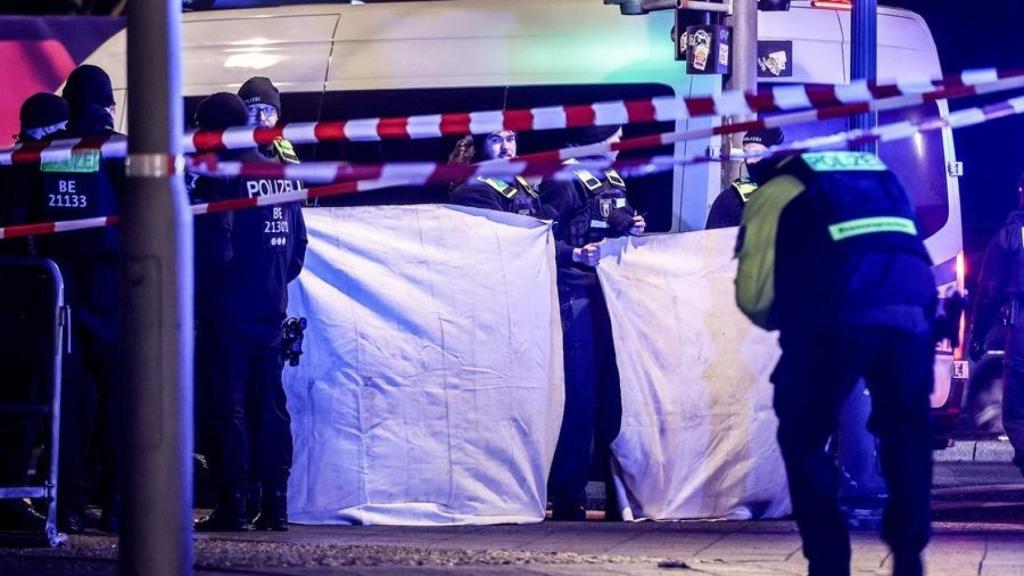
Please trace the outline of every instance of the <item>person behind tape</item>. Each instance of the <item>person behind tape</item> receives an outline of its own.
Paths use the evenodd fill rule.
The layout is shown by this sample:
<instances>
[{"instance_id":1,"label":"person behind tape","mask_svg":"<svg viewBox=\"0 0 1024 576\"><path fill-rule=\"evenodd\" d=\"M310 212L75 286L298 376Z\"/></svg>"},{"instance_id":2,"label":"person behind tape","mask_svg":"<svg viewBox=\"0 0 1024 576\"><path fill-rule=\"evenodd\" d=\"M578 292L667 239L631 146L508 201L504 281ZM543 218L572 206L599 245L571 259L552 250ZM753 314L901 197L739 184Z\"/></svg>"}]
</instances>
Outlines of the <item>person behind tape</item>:
<instances>
[{"instance_id":1,"label":"person behind tape","mask_svg":"<svg viewBox=\"0 0 1024 576\"><path fill-rule=\"evenodd\" d=\"M530 216L538 216L541 207L538 193L530 183L522 176L505 177L493 177L477 176L456 187L451 194L451 204L475 207ZM473 148L475 152L474 160L481 162L513 159L517 154L517 138L515 132L507 130L499 130L474 138Z\"/></svg>"},{"instance_id":2,"label":"person behind tape","mask_svg":"<svg viewBox=\"0 0 1024 576\"><path fill-rule=\"evenodd\" d=\"M892 551L895 576L922 575L921 553L930 537L929 499L932 473L929 396L932 389L935 340L932 335L937 299L931 264L908 197L894 174L875 155L853 152L810 152L781 159L762 159L765 169L760 189L746 204L737 245L736 297L739 307L758 327L780 331L781 357L770 378L775 387L773 404L779 421L777 436L786 469L792 503L811 576L842 576L850 574L850 544L847 526L838 506L839 473L825 446L838 425L840 408L861 377L871 394L872 412L867 426L878 437L881 466L889 491L881 535Z\"/></svg>"},{"instance_id":3,"label":"person behind tape","mask_svg":"<svg viewBox=\"0 0 1024 576\"><path fill-rule=\"evenodd\" d=\"M305 227L298 201L202 217L196 224L196 311L205 332L204 345L214 350L205 362L208 373L199 380L209 386L209 410L217 432L210 465L218 488L218 502L212 514L196 524L200 531L234 531L250 529L287 530L287 486L292 460L292 434L282 381L283 359L283 324L288 302L287 285L301 273L307 243ZM204 201L272 196L297 190L293 180L258 177L203 177L197 179L193 199ZM200 129L218 130L247 124L247 112L241 99L232 93L216 93L203 101L196 112ZM262 484L259 514L252 527L246 512L246 491L251 481ZM219 159L249 163L272 162L254 148L219 153Z\"/></svg>"},{"instance_id":4,"label":"person behind tape","mask_svg":"<svg viewBox=\"0 0 1024 576\"><path fill-rule=\"evenodd\" d=\"M979 298L976 306L969 349L972 360L979 362L985 353L985 339L1002 312L1002 320L1008 327L1004 349L1004 384L1002 412L1004 429L1015 452L1013 462L1024 474L1024 173L1017 186L1021 205L1009 215L1006 222L989 244L984 258L979 281Z\"/></svg>"},{"instance_id":5,"label":"person behind tape","mask_svg":"<svg viewBox=\"0 0 1024 576\"><path fill-rule=\"evenodd\" d=\"M279 91L269 78L261 76L256 76L248 79L239 88L238 95L246 105L248 116L246 125L253 127L270 128L276 127L279 121L281 113L281 99ZM277 136L267 147L261 147L260 152L266 156L287 164L295 164L300 162L292 144L282 136Z\"/></svg>"},{"instance_id":6,"label":"person behind tape","mask_svg":"<svg viewBox=\"0 0 1024 576\"><path fill-rule=\"evenodd\" d=\"M563 331L566 398L564 414L549 481L549 494L555 520L585 520L585 490L592 462L610 487L610 444L618 432L621 415L619 384L610 321L595 269L601 257L601 242L606 238L643 233L646 222L627 202L625 182L615 170L609 169L596 173L580 168L574 171L574 179L565 181L544 180L539 187L541 203L555 218L557 279ZM579 130L573 144L580 145L619 142L623 130L618 126L603 126ZM614 519L619 513L613 495L615 490L609 490L606 519ZM613 151L603 156L579 159L615 159L617 153ZM572 159L565 164L571 169L579 160Z\"/></svg>"},{"instance_id":7,"label":"person behind tape","mask_svg":"<svg viewBox=\"0 0 1024 576\"><path fill-rule=\"evenodd\" d=\"M65 299L71 310L70 351L63 362L60 458L59 517L61 528L74 533L84 529L84 514L91 488L88 456L95 455L101 470L100 497L103 508L101 528L112 532L118 530L119 443L117 439L121 420L120 402L123 397L118 378L119 286L119 236L116 226L36 237L39 255L55 259L65 282ZM117 215L120 197L125 189L124 160L104 158L98 150L76 150L69 159L42 162L40 192L35 195L31 218L38 223ZM70 73L61 94L69 106L70 119L65 130L50 134L51 139L85 138L104 140L119 134L114 129L115 102L109 76L99 67L83 64Z\"/></svg>"},{"instance_id":8,"label":"person behind tape","mask_svg":"<svg viewBox=\"0 0 1024 576\"><path fill-rule=\"evenodd\" d=\"M53 362L45 355L49 347L38 339L45 336L38 328L46 324L43 319L27 315L15 300L0 303L4 307L4 318L13 319L0 333L0 365L4 366L4 385L0 387L0 403L20 403L43 404L49 396L50 377L39 367ZM6 414L0 421L0 487L26 486L36 437L43 420L40 414ZM54 94L40 92L29 97L20 108L20 129L16 139L20 144L47 140L49 135L64 128L69 118L68 106L64 99ZM26 224L29 220L29 208L32 196L38 187L39 167L33 164L19 164L3 168L0 186L0 226ZM25 530L43 532L46 520L23 499L0 499L0 530ZM27 239L0 240L0 257L26 257L34 255L34 245Z\"/></svg>"},{"instance_id":9,"label":"person behind tape","mask_svg":"<svg viewBox=\"0 0 1024 576\"><path fill-rule=\"evenodd\" d=\"M60 96L40 91L24 101L19 111L20 129L15 139L21 146L51 140L51 135L64 129L69 119L70 113L66 101ZM35 164L17 164L10 166L0 167L0 226L9 226L30 223L32 198L39 186L39 166ZM27 256L36 252L31 238L0 240L0 256Z\"/></svg>"},{"instance_id":10,"label":"person behind tape","mask_svg":"<svg viewBox=\"0 0 1024 576\"><path fill-rule=\"evenodd\" d=\"M752 195L757 191L758 186L753 176L758 170L759 156L750 156L743 161L749 177L740 177L735 180L717 196L710 209L706 224L705 229L712 229L739 226L741 222L744 206ZM763 154L768 148L781 144L784 140L783 132L778 128L767 128L759 130L748 131L743 138L743 151L748 154Z\"/></svg>"}]
</instances>

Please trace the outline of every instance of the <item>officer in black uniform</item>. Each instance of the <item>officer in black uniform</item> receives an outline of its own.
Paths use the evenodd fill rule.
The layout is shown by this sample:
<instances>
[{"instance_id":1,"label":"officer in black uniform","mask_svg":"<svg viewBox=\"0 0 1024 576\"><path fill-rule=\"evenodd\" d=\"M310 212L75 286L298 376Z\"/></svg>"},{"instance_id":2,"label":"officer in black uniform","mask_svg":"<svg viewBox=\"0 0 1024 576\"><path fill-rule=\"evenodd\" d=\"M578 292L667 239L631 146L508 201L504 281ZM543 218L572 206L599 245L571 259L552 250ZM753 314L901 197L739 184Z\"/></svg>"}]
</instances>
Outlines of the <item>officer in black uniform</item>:
<instances>
[{"instance_id":1,"label":"officer in black uniform","mask_svg":"<svg viewBox=\"0 0 1024 576\"><path fill-rule=\"evenodd\" d=\"M90 491L88 454L95 453L101 470L100 495L103 507L102 529L117 531L118 487L117 461L121 395L117 376L118 340L118 231L115 226L70 233L42 236L37 239L39 254L55 259L64 277L66 301L72 309L70 354L65 357L62 387L62 417L60 503L60 520L66 530L74 532L82 528L83 511ZM56 221L114 215L118 213L119 197L125 187L124 161L120 159L103 158L98 150L82 150L74 153L68 160L41 163L41 189L33 204L33 221ZM109 77L100 67L82 64L69 75L62 94L69 106L70 118L67 129L50 135L54 139L89 137L103 139L115 135L113 118L115 103Z\"/></svg>"},{"instance_id":2,"label":"officer in black uniform","mask_svg":"<svg viewBox=\"0 0 1024 576\"><path fill-rule=\"evenodd\" d=\"M212 410L219 429L213 466L220 498L213 514L196 525L200 531L230 531L247 529L246 490L251 480L263 485L259 516L255 522L256 529L287 530L287 485L292 457L292 437L282 378L283 361L282 328L287 306L287 286L302 270L307 240L301 210L296 202L231 212L197 225L196 238L197 293L208 285L210 294L197 304L197 312L210 317L209 332L216 354L211 363ZM200 178L196 181L195 195L204 200L266 196L294 191L297 184L292 180L264 178ZM246 111L240 97L220 92L201 102L196 116L202 129L216 129L246 125ZM221 152L221 159L245 162L269 162L256 149Z\"/></svg>"},{"instance_id":3,"label":"officer in black uniform","mask_svg":"<svg viewBox=\"0 0 1024 576\"><path fill-rule=\"evenodd\" d=\"M985 353L985 338L1003 310L1002 320L1008 325L1004 361L1003 426L1015 451L1013 462L1024 474L1024 245L1024 174L1018 184L1020 207L1015 211L1010 213L1006 222L989 244L983 262L979 284L979 296L971 332L972 336L969 348L972 359L978 362Z\"/></svg>"},{"instance_id":4,"label":"officer in black uniform","mask_svg":"<svg viewBox=\"0 0 1024 576\"><path fill-rule=\"evenodd\" d=\"M0 333L0 365L5 367L4 385L0 387L0 402L41 404L47 401L49 380L45 370L39 368L53 361L45 356L48 346L39 342L39 319L24 315L20 310L5 307L3 329ZM18 414L0 418L0 487L26 485L31 453L41 421L40 415ZM28 223L32 195L38 190L40 173L37 165L19 164L4 168L0 197L0 227ZM20 108L20 130L16 138L19 143L39 142L65 127L69 117L68 107L63 98L49 93L37 93L27 99ZM0 500L0 529L16 529L42 532L46 520L24 500ZM0 240L0 257L26 257L34 255L35 249L29 239ZM2 306L10 306L14 302L8 301Z\"/></svg>"},{"instance_id":5,"label":"officer in black uniform","mask_svg":"<svg viewBox=\"0 0 1024 576\"><path fill-rule=\"evenodd\" d=\"M610 479L610 443L618 433L621 416L621 404L617 369L608 312L594 268L600 259L601 241L606 238L642 233L646 221L627 203L625 182L615 170L609 169L597 175L581 168L575 171L576 178L571 181L544 180L539 189L542 205L554 215L559 298L562 318L566 397L564 415L549 482L549 496L553 506L553 520L585 520L585 490L592 461L603 479ZM620 141L622 132L618 125L581 130L574 144L581 145ZM607 501L610 520L619 513L610 490ZM595 454L591 458L592 438ZM579 164L573 159L566 165Z\"/></svg>"},{"instance_id":6,"label":"officer in black uniform","mask_svg":"<svg viewBox=\"0 0 1024 576\"><path fill-rule=\"evenodd\" d=\"M241 85L238 94L245 104L248 112L247 125L252 127L273 128L278 124L281 112L281 99L279 91L267 77L257 76L249 79ZM260 148L260 152L269 158L275 159L283 163L289 163L296 164L300 162L292 144L282 136L275 138L270 145Z\"/></svg>"},{"instance_id":7,"label":"officer in black uniform","mask_svg":"<svg viewBox=\"0 0 1024 576\"><path fill-rule=\"evenodd\" d=\"M482 208L531 216L538 216L540 209L539 195L525 177L498 178L481 176L472 179L455 188L450 196L452 204ZM474 145L477 161L506 160L514 158L517 152L517 142L515 133L508 130L500 130L484 135Z\"/></svg>"},{"instance_id":8,"label":"officer in black uniform","mask_svg":"<svg viewBox=\"0 0 1024 576\"><path fill-rule=\"evenodd\" d=\"M757 171L758 157L745 158L744 165L750 177L741 177L733 181L731 185L720 193L711 206L705 228L710 229L739 226L741 221L744 206L758 187L752 176ZM785 138L780 128L767 128L747 132L743 139L743 148L745 153L763 153L770 147L781 144Z\"/></svg>"},{"instance_id":9,"label":"officer in black uniform","mask_svg":"<svg viewBox=\"0 0 1024 576\"><path fill-rule=\"evenodd\" d=\"M884 514L882 536L892 550L895 576L922 575L921 554L930 536L929 501L932 469L929 395L932 389L935 339L933 333L937 298L931 264L910 203L897 178L872 154L853 152L819 152L773 160L769 178L746 205L738 245L737 303L747 316L764 329L780 329L781 358L771 378L775 386L774 407L779 420L778 439L787 473L791 498L811 576L849 576L850 545L848 531L837 502L839 473L825 446L835 429L843 402L861 377L866 381L873 405L868 428L878 437L881 463L890 494Z\"/></svg>"},{"instance_id":10,"label":"officer in black uniform","mask_svg":"<svg viewBox=\"0 0 1024 576\"><path fill-rule=\"evenodd\" d=\"M39 166L34 164L17 164L0 168L0 222L0 226L7 226L24 224L30 221L31 200L39 185ZM41 92L27 98L20 109L20 132L15 138L19 144L24 145L50 140L51 135L65 129L70 114L66 100L54 94ZM34 253L34 246L30 239L14 239L0 242L0 256L27 256Z\"/></svg>"}]
</instances>

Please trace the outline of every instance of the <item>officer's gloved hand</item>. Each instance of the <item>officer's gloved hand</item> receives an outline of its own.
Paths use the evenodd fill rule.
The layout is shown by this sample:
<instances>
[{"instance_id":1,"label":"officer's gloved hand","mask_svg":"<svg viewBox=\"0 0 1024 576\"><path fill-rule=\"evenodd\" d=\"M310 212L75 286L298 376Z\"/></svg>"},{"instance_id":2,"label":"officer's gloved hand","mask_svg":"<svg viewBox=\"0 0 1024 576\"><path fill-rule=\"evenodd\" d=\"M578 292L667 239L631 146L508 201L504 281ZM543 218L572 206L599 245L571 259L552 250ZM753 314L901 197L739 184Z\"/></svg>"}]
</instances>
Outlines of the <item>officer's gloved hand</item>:
<instances>
[{"instance_id":1,"label":"officer's gloved hand","mask_svg":"<svg viewBox=\"0 0 1024 576\"><path fill-rule=\"evenodd\" d=\"M634 215L633 211L625 208L613 208L609 214L607 220L612 237L626 236L634 226Z\"/></svg>"},{"instance_id":2,"label":"officer's gloved hand","mask_svg":"<svg viewBox=\"0 0 1024 576\"><path fill-rule=\"evenodd\" d=\"M968 354L970 359L975 362L979 362L984 356L986 352L985 344L983 338L972 337L968 347Z\"/></svg>"}]
</instances>

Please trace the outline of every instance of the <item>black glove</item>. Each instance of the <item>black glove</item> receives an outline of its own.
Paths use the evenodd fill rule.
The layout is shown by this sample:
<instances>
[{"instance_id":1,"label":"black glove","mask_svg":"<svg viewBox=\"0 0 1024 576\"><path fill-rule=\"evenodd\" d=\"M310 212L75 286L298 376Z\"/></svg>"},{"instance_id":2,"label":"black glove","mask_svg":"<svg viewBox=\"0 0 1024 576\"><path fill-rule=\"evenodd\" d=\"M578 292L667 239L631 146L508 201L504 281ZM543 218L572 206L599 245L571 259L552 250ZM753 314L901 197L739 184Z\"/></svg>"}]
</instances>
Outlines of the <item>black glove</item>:
<instances>
[{"instance_id":1,"label":"black glove","mask_svg":"<svg viewBox=\"0 0 1024 576\"><path fill-rule=\"evenodd\" d=\"M633 226L634 211L626 208L615 208L611 210L607 219L611 236L616 237L628 235L629 231Z\"/></svg>"}]
</instances>

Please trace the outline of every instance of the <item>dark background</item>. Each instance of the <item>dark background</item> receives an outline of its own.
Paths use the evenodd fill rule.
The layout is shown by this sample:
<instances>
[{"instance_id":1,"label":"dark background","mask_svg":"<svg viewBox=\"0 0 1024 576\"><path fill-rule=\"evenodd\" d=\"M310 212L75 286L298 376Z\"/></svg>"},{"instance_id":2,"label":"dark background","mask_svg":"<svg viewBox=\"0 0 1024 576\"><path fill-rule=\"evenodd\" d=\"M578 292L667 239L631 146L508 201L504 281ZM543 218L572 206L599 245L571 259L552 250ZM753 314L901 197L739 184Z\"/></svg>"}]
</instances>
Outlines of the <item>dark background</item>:
<instances>
[{"instance_id":1,"label":"dark background","mask_svg":"<svg viewBox=\"0 0 1024 576\"><path fill-rule=\"evenodd\" d=\"M986 244L1005 218L1006 214L1018 205L1017 184L1024 166L1024 155L1016 149L1017 141L1024 133L1024 117L1017 116L954 131L957 155L964 164L965 173L960 183L965 246L968 257L968 277L973 280L980 267ZM1024 0L885 0L885 4L907 8L922 15L930 27L946 74L970 68L991 67L1011 69L1024 69ZM972 107L1002 100L1017 94L1002 93L991 97L958 100L951 103L952 108Z\"/></svg>"}]
</instances>

